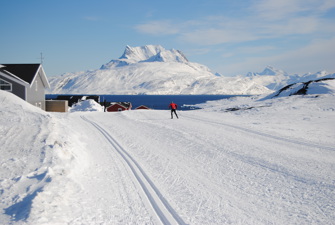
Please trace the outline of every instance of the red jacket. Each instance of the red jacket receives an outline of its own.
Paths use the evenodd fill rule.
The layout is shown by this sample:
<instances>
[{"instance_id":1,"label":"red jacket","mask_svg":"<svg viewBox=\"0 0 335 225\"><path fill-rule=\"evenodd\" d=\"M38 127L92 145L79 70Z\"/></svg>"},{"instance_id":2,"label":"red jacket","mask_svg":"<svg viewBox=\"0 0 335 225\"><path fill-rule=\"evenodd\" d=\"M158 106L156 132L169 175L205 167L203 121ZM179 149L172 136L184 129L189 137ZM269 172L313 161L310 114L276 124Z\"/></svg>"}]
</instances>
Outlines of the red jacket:
<instances>
[{"instance_id":1,"label":"red jacket","mask_svg":"<svg viewBox=\"0 0 335 225\"><path fill-rule=\"evenodd\" d=\"M178 104L172 103L169 105L169 108L173 109L177 109L178 106L176 105Z\"/></svg>"}]
</instances>

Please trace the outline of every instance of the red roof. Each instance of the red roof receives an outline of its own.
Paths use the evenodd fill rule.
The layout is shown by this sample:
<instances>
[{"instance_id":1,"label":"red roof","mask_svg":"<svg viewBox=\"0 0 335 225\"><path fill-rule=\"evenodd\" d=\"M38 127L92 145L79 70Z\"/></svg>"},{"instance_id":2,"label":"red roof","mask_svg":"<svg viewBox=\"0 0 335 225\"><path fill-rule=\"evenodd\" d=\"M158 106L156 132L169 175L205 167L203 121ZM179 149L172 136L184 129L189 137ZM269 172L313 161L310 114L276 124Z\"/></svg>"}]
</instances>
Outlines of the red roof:
<instances>
[{"instance_id":1,"label":"red roof","mask_svg":"<svg viewBox=\"0 0 335 225\"><path fill-rule=\"evenodd\" d=\"M140 107L139 105L136 109L136 110L139 109L151 109L149 107L142 105Z\"/></svg>"}]
</instances>

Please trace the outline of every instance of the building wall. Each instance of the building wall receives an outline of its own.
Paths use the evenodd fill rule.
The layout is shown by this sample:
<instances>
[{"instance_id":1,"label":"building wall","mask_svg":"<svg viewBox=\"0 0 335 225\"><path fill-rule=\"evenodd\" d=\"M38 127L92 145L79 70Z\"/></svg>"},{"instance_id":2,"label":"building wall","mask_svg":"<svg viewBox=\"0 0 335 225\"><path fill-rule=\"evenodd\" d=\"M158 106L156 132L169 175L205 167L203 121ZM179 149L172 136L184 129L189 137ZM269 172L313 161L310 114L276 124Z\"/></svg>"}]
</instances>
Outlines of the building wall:
<instances>
[{"instance_id":1,"label":"building wall","mask_svg":"<svg viewBox=\"0 0 335 225\"><path fill-rule=\"evenodd\" d=\"M114 112L128 110L126 108L118 104L115 104L110 106L107 108L108 113L109 112Z\"/></svg>"},{"instance_id":2,"label":"building wall","mask_svg":"<svg viewBox=\"0 0 335 225\"><path fill-rule=\"evenodd\" d=\"M51 112L68 112L68 101L64 100L47 100L46 103L46 111Z\"/></svg>"},{"instance_id":3,"label":"building wall","mask_svg":"<svg viewBox=\"0 0 335 225\"><path fill-rule=\"evenodd\" d=\"M0 78L3 80L12 84L12 90L10 92L16 95L21 98L21 99L26 100L26 96L25 87L23 85L16 82L1 75L1 72L0 74Z\"/></svg>"},{"instance_id":4,"label":"building wall","mask_svg":"<svg viewBox=\"0 0 335 225\"><path fill-rule=\"evenodd\" d=\"M28 86L27 89L27 99L26 101L44 110L46 109L45 98L45 87L41 78L41 76L42 75L38 74L32 84L33 85Z\"/></svg>"}]
</instances>

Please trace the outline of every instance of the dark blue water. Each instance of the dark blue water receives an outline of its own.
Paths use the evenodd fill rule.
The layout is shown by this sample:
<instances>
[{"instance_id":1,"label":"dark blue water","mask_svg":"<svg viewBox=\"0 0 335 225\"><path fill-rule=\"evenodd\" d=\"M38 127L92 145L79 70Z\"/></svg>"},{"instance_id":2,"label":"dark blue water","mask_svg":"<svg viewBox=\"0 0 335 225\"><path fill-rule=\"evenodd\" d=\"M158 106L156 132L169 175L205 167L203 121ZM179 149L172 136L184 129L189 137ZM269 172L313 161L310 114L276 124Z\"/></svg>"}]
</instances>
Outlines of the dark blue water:
<instances>
[{"instance_id":1,"label":"dark blue water","mask_svg":"<svg viewBox=\"0 0 335 225\"><path fill-rule=\"evenodd\" d=\"M100 95L100 102L103 102L105 100L108 102L132 102L132 108L134 109L140 105L144 105L148 107L153 109L164 110L168 109L168 106L172 101L178 105L178 109L183 110L191 110L196 108L191 106L200 103L204 103L208 101L224 99L237 96L238 95ZM56 99L57 95L46 95L46 99Z\"/></svg>"}]
</instances>

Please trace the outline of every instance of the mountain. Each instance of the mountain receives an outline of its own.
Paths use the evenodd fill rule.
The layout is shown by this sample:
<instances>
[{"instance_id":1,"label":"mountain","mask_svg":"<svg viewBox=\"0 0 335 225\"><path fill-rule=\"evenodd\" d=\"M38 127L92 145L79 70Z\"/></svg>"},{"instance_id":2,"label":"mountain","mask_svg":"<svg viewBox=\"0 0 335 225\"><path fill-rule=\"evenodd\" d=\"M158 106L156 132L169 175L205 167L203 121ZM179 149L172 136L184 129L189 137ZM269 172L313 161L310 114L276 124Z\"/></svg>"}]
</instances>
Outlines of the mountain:
<instances>
[{"instance_id":1,"label":"mountain","mask_svg":"<svg viewBox=\"0 0 335 225\"><path fill-rule=\"evenodd\" d=\"M150 45L139 47L131 47L127 45L123 55L118 59L112 60L108 63L103 65L100 69L107 69L113 67L129 65L134 63L149 62L175 62L186 63L188 62L187 58L183 54L183 53L177 50L171 49L173 50L165 50L162 46L158 45Z\"/></svg>"},{"instance_id":2,"label":"mountain","mask_svg":"<svg viewBox=\"0 0 335 225\"><path fill-rule=\"evenodd\" d=\"M331 94L335 95L335 78L320 78L322 79L310 80L306 82L301 82L290 84L273 93L268 96L267 96L263 99L267 99L277 97L283 97L295 95L310 95Z\"/></svg>"},{"instance_id":3,"label":"mountain","mask_svg":"<svg viewBox=\"0 0 335 225\"><path fill-rule=\"evenodd\" d=\"M291 75L282 70L268 66L261 72L248 72L246 76L228 77L218 73L212 73L209 68L204 65L189 61L181 51L173 49L168 50L159 45L145 45L147 46L136 47L126 46L125 51L119 59L114 59L95 70L70 73L66 73L60 76L50 78L51 89L47 92L54 94L152 94L160 95L199 94L238 94L251 95L269 93L280 89L290 84L325 78L335 78L335 74L329 74L325 71L321 71L313 74L309 73L302 75L295 74Z\"/></svg>"},{"instance_id":4,"label":"mountain","mask_svg":"<svg viewBox=\"0 0 335 225\"><path fill-rule=\"evenodd\" d=\"M271 66L267 66L263 71L259 73L255 73L251 72L247 73L246 77L250 78L250 80L260 85L262 85L270 89L271 90L278 90L288 85L295 83L303 82L307 82L311 80L315 80L325 78L335 78L335 72L334 74L330 74L325 71L321 71L313 74L309 73L301 75L295 74L291 75L282 70L278 69L275 68Z\"/></svg>"},{"instance_id":5,"label":"mountain","mask_svg":"<svg viewBox=\"0 0 335 225\"><path fill-rule=\"evenodd\" d=\"M258 84L245 77L240 77L236 78L230 77L218 76L212 73L208 67L197 63L190 62L181 51L173 49L167 50L159 45L145 45L147 46L135 47L126 46L124 53L119 59L114 59L103 65L97 70L72 73L68 73L55 77L51 77L49 81L52 87L48 92L55 94L158 94L156 95L165 94L260 94L265 92L269 92L268 88Z\"/></svg>"}]
</instances>

